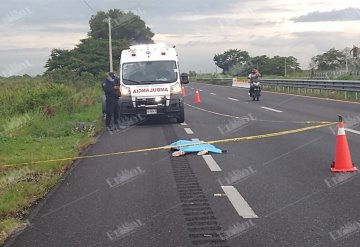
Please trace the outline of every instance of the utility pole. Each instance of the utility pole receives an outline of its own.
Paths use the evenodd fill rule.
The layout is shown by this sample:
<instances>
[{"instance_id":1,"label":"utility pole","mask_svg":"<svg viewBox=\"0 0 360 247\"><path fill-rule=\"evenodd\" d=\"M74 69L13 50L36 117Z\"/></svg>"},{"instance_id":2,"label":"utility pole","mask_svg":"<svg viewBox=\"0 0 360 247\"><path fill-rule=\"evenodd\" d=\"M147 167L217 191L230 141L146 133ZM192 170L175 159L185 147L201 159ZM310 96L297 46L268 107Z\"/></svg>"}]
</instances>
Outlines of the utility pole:
<instances>
[{"instance_id":1,"label":"utility pole","mask_svg":"<svg viewBox=\"0 0 360 247\"><path fill-rule=\"evenodd\" d=\"M111 18L109 15L108 19L109 35L109 58L110 68L110 72L113 72L113 67L112 52L112 43L111 28L112 30L111 25Z\"/></svg>"},{"instance_id":2,"label":"utility pole","mask_svg":"<svg viewBox=\"0 0 360 247\"><path fill-rule=\"evenodd\" d=\"M286 56L285 59L285 68L284 75L286 78L287 74L287 65Z\"/></svg>"}]
</instances>

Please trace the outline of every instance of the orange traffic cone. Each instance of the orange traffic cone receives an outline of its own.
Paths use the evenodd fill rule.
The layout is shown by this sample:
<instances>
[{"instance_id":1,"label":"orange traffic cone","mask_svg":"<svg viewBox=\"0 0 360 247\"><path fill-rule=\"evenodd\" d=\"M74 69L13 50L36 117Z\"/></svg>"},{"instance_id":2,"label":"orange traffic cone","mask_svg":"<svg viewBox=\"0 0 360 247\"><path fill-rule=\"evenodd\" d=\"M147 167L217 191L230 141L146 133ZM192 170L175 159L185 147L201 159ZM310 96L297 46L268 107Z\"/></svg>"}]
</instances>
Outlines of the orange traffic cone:
<instances>
[{"instance_id":1,"label":"orange traffic cone","mask_svg":"<svg viewBox=\"0 0 360 247\"><path fill-rule=\"evenodd\" d=\"M186 96L186 92L185 87L182 87L182 96L185 97Z\"/></svg>"},{"instance_id":2,"label":"orange traffic cone","mask_svg":"<svg viewBox=\"0 0 360 247\"><path fill-rule=\"evenodd\" d=\"M349 148L347 139L346 137L344 124L341 116L339 116L338 131L335 154L335 160L332 165L331 167L331 171L334 172L352 172L357 171L357 169L352 162L351 156Z\"/></svg>"},{"instance_id":3,"label":"orange traffic cone","mask_svg":"<svg viewBox=\"0 0 360 247\"><path fill-rule=\"evenodd\" d=\"M201 101L200 94L198 90L196 90L195 95L194 103L195 102L197 104L201 103Z\"/></svg>"}]
</instances>

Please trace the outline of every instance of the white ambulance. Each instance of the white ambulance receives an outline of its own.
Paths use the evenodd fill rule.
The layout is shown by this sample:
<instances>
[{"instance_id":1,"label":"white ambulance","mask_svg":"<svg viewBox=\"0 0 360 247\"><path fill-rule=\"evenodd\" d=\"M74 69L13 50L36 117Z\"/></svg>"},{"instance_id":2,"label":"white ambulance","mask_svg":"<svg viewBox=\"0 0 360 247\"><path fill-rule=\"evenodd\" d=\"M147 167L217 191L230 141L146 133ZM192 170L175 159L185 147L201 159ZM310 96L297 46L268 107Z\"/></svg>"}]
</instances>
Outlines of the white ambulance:
<instances>
[{"instance_id":1,"label":"white ambulance","mask_svg":"<svg viewBox=\"0 0 360 247\"><path fill-rule=\"evenodd\" d=\"M120 112L120 116L136 114L142 116L164 115L176 118L179 123L184 122L184 104L182 94L182 84L189 84L189 78L186 73L180 74L178 60L178 56L174 47L169 47L164 44L146 44L131 46L128 50L123 50L121 54L119 75L120 77L120 88L121 96L119 100Z\"/></svg>"}]
</instances>

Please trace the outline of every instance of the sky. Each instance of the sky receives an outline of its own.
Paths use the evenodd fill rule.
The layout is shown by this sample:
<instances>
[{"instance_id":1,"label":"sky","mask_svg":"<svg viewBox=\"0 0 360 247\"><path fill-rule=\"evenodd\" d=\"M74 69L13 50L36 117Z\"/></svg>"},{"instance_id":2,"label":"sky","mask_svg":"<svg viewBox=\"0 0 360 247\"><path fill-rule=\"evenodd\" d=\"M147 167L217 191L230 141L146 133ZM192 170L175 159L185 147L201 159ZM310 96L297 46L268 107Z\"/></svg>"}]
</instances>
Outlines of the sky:
<instances>
[{"instance_id":1,"label":"sky","mask_svg":"<svg viewBox=\"0 0 360 247\"><path fill-rule=\"evenodd\" d=\"M171 45L176 45L182 71L194 70L200 73L221 72L213 62L214 55L222 53L229 49L238 49L248 51L251 56L263 55L274 56L295 56L303 69L308 69L311 57L325 52L332 48L341 50L347 47L360 46L360 0L354 0L343 1L337 0L289 0L285 1L275 0L209 0L205 1L195 0L154 0L150 1L126 0L14 0L8 1L0 0L0 76L7 76L27 74L34 75L43 73L45 64L53 48L72 49L81 39L86 38L89 30L89 18L98 11L105 11L115 8L125 11L131 11L140 16L156 35L154 37L155 42L161 42Z\"/></svg>"}]
</instances>

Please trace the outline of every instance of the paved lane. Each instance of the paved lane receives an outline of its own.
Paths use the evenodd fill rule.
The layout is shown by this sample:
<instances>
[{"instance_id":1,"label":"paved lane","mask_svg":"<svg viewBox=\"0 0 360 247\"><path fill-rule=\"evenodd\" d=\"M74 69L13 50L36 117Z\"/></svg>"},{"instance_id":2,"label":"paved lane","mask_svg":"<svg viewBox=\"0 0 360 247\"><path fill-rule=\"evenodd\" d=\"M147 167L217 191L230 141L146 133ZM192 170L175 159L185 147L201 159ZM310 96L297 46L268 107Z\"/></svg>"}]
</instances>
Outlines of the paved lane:
<instances>
[{"instance_id":1,"label":"paved lane","mask_svg":"<svg viewBox=\"0 0 360 247\"><path fill-rule=\"evenodd\" d=\"M41 206L34 211L30 220L31 226L7 244L13 246L235 246L357 246L360 241L360 214L358 206L360 202L359 174L331 174L329 168L333 159L336 128L326 127L320 129L272 138L216 144L228 153L205 156L188 155L184 157L172 157L169 150L154 151L84 160L77 163L59 187L51 193ZM87 154L96 154L163 146L179 139L198 139L204 141L263 134L301 128L309 125L303 121L337 121L337 114L343 114L351 123L347 134L355 163L360 164L360 153L356 151L360 145L360 136L355 132L360 131L359 105L264 92L259 102L252 102L244 89L193 83L187 87L186 123L181 125L169 120L151 120L112 134L104 133ZM193 103L195 89L201 90L202 102L199 106ZM242 118L232 118L224 115L238 116Z\"/></svg>"}]
</instances>

